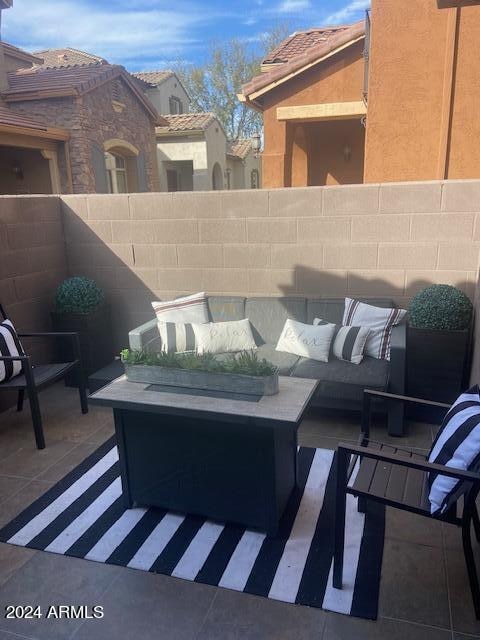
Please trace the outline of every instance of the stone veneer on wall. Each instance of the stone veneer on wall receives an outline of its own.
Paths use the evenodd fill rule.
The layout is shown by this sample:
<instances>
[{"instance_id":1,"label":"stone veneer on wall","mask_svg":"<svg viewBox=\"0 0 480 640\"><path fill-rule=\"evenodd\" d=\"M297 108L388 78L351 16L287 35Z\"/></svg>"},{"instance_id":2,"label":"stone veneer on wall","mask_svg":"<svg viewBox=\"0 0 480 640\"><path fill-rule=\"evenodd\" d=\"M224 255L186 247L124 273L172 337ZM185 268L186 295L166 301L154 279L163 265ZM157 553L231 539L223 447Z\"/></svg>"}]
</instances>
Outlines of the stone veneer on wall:
<instances>
[{"instance_id":1,"label":"stone veneer on wall","mask_svg":"<svg viewBox=\"0 0 480 640\"><path fill-rule=\"evenodd\" d=\"M156 154L155 128L152 118L133 94L122 81L121 99L126 108L120 113L114 111L112 102L114 98L112 85L110 81L77 98L67 98L35 100L10 103L10 109L32 117L51 126L61 127L69 131L71 137L68 144L69 148L74 193L95 193L95 180L92 166L91 151L92 142L101 146L109 139L120 139L131 144L145 153L145 159L148 189L152 191L158 189L158 174ZM63 152L59 144L60 152L59 157L63 192L69 192Z\"/></svg>"}]
</instances>

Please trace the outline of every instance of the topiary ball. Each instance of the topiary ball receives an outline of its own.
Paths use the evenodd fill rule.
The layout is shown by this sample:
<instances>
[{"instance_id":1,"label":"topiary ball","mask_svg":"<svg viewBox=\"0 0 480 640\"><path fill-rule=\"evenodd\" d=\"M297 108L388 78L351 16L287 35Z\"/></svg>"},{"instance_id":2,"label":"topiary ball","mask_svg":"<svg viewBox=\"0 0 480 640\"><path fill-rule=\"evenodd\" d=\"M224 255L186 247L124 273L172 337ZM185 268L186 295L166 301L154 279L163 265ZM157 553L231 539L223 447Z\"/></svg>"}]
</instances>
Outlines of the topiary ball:
<instances>
[{"instance_id":1,"label":"topiary ball","mask_svg":"<svg viewBox=\"0 0 480 640\"><path fill-rule=\"evenodd\" d=\"M435 284L424 289L414 296L409 307L409 322L412 327L439 330L464 330L468 328L471 322L473 307L468 297L456 287L443 284Z\"/></svg>"},{"instance_id":2,"label":"topiary ball","mask_svg":"<svg viewBox=\"0 0 480 640\"><path fill-rule=\"evenodd\" d=\"M56 312L62 314L70 313L87 314L103 302L104 298L104 293L93 280L85 277L73 277L66 280L58 287L55 298L55 304Z\"/></svg>"}]
</instances>

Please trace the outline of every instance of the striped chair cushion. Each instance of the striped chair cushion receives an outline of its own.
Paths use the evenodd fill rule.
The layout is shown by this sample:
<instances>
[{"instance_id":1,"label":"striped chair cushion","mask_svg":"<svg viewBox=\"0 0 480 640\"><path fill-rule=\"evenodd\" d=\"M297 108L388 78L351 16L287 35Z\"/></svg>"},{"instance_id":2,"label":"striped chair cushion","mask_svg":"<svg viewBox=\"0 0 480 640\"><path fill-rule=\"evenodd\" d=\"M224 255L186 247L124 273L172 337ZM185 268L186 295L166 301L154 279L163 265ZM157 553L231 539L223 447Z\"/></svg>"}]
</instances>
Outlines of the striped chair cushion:
<instances>
[{"instance_id":1,"label":"striped chair cushion","mask_svg":"<svg viewBox=\"0 0 480 640\"><path fill-rule=\"evenodd\" d=\"M4 320L0 325L0 355L4 357L24 355L24 352L14 327L10 320ZM0 361L0 382L8 381L15 376L20 374L22 370L22 363L19 361Z\"/></svg>"},{"instance_id":2,"label":"striped chair cushion","mask_svg":"<svg viewBox=\"0 0 480 640\"><path fill-rule=\"evenodd\" d=\"M360 364L363 359L365 345L371 330L369 328L352 326L337 326L332 343L331 350L335 358L356 364ZM315 317L313 325L321 325L328 324L327 321Z\"/></svg>"},{"instance_id":3,"label":"striped chair cushion","mask_svg":"<svg viewBox=\"0 0 480 640\"><path fill-rule=\"evenodd\" d=\"M359 326L371 329L365 347L365 355L380 359L390 360L390 345L391 333L393 326L400 324L405 316L406 310L395 308L385 308L373 306L350 298L345 298L345 307L342 325L347 326Z\"/></svg>"},{"instance_id":4,"label":"striped chair cushion","mask_svg":"<svg viewBox=\"0 0 480 640\"><path fill-rule=\"evenodd\" d=\"M478 385L476 385L459 396L446 415L430 451L428 461L434 463L458 469L476 471L480 469L480 391ZM432 514L439 515L447 511L450 506L456 502L466 485L457 479L433 473L429 476L429 498Z\"/></svg>"},{"instance_id":5,"label":"striped chair cushion","mask_svg":"<svg viewBox=\"0 0 480 640\"><path fill-rule=\"evenodd\" d=\"M191 323L158 322L158 328L161 340L161 350L165 352L172 353L192 351L196 351L196 341L194 332Z\"/></svg>"},{"instance_id":6,"label":"striped chair cushion","mask_svg":"<svg viewBox=\"0 0 480 640\"><path fill-rule=\"evenodd\" d=\"M179 298L169 301L154 301L151 303L158 320L162 322L170 322L205 323L209 321L208 315L207 296L203 291L189 296Z\"/></svg>"}]
</instances>

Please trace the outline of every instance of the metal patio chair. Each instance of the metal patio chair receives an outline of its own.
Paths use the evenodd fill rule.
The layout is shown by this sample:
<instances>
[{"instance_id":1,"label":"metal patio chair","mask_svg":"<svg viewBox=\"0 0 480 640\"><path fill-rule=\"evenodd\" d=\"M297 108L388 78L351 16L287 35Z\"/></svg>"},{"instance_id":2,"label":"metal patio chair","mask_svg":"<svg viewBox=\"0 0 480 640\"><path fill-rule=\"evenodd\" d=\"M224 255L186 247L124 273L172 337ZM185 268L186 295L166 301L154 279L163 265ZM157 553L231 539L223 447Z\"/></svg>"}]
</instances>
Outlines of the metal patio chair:
<instances>
[{"instance_id":1,"label":"metal patio chair","mask_svg":"<svg viewBox=\"0 0 480 640\"><path fill-rule=\"evenodd\" d=\"M83 415L88 413L88 407L85 383L81 359L79 337L77 333L69 332L50 332L34 333L18 333L19 338L66 339L70 340L72 344L74 359L69 362L33 365L29 355L25 354L16 357L10 356L0 357L0 361L20 361L22 365L22 372L9 380L0 383L0 390L18 391L17 411L22 411L26 391L29 399L37 449L45 449L43 426L38 397L38 391L64 378L72 369L77 369L78 373L80 402ZM0 304L0 314L3 320L9 319L4 309Z\"/></svg>"},{"instance_id":2,"label":"metal patio chair","mask_svg":"<svg viewBox=\"0 0 480 640\"><path fill-rule=\"evenodd\" d=\"M346 499L347 493L358 497L358 510L365 513L370 500L432 519L457 525L462 528L462 538L465 560L476 617L480 620L480 594L479 581L471 542L471 528L473 523L476 540L480 542L480 521L475 501L480 489L480 473L456 469L428 462L428 456L418 454L410 449L402 448L371 441L370 432L372 401L376 399L386 402L414 403L433 408L450 409L447 404L391 394L384 392L365 390L361 434L357 445L339 443L337 451L337 471L333 587L342 589ZM460 480L459 498L463 496L463 501L459 500L445 513L438 517L432 516L430 512L428 476L431 471ZM355 466L358 472L354 476Z\"/></svg>"}]
</instances>

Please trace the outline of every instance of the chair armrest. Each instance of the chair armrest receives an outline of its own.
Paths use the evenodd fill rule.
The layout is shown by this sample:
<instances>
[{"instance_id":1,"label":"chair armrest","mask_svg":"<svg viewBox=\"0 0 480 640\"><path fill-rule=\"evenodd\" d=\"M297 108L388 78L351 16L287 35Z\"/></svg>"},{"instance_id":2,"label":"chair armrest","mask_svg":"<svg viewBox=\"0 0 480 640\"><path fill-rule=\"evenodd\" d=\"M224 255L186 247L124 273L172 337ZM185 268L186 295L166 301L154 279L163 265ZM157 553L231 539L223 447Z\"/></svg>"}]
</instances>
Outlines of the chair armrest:
<instances>
[{"instance_id":1,"label":"chair armrest","mask_svg":"<svg viewBox=\"0 0 480 640\"><path fill-rule=\"evenodd\" d=\"M369 396L376 397L380 398L386 401L396 401L412 403L442 408L450 409L451 405L450 404L434 401L413 397L400 395L387 392L365 389L363 394L368 394Z\"/></svg>"},{"instance_id":2,"label":"chair armrest","mask_svg":"<svg viewBox=\"0 0 480 640\"><path fill-rule=\"evenodd\" d=\"M403 323L392 328L390 346L390 367L388 388L391 393L402 394L405 392L406 371L406 348L407 324Z\"/></svg>"},{"instance_id":3,"label":"chair armrest","mask_svg":"<svg viewBox=\"0 0 480 640\"><path fill-rule=\"evenodd\" d=\"M356 455L362 458L368 458L397 465L428 472L435 472L445 476L452 477L461 480L480 483L480 474L460 469L455 469L446 466L423 461L409 457L392 454L377 450L371 449L367 446L362 446L345 443L338 443L338 450L339 454L344 456L348 454Z\"/></svg>"},{"instance_id":4,"label":"chair armrest","mask_svg":"<svg viewBox=\"0 0 480 640\"><path fill-rule=\"evenodd\" d=\"M129 337L129 346L131 350L139 351L143 351L151 353L161 350L161 341L158 329L158 322L156 318L149 321L130 331L128 335Z\"/></svg>"},{"instance_id":5,"label":"chair armrest","mask_svg":"<svg viewBox=\"0 0 480 640\"><path fill-rule=\"evenodd\" d=\"M0 361L14 361L29 362L29 357L27 356L0 356Z\"/></svg>"},{"instance_id":6,"label":"chair armrest","mask_svg":"<svg viewBox=\"0 0 480 640\"><path fill-rule=\"evenodd\" d=\"M81 360L80 341L78 332L27 332L17 334L19 338L66 338L71 340L73 348L74 356L75 360L81 364Z\"/></svg>"}]
</instances>

